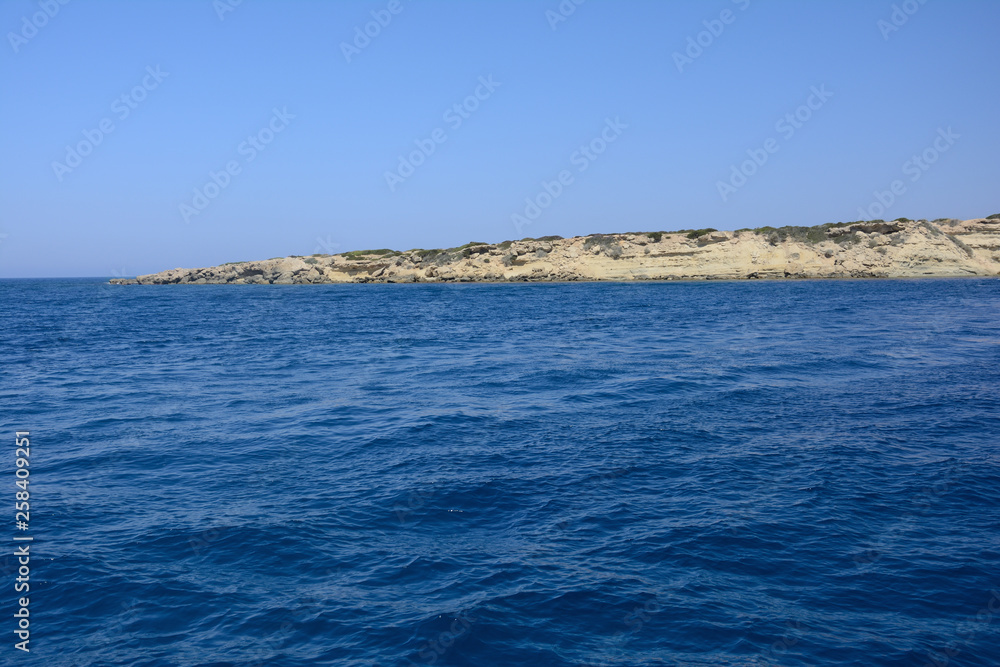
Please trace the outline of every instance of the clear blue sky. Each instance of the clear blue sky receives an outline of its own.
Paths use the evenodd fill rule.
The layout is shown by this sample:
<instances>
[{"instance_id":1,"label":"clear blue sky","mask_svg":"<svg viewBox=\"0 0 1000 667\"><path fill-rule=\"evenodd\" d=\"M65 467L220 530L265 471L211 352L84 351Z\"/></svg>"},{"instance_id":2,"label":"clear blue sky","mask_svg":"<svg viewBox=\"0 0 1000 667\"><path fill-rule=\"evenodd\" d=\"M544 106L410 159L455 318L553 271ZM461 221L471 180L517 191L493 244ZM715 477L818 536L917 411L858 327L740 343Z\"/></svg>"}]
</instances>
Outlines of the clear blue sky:
<instances>
[{"instance_id":1,"label":"clear blue sky","mask_svg":"<svg viewBox=\"0 0 1000 667\"><path fill-rule=\"evenodd\" d=\"M993 0L899 2L914 13L895 15L890 0L714 0L708 1L586 0L558 23L560 0L346 2L288 0L140 0L6 0L0 4L0 156L0 277L127 275L269 257L366 248L432 248L524 237L622 231L802 225L857 219L897 180L903 187L881 217L973 217L1000 212L1000 50L996 48L1000 3ZM399 170L400 156L419 150L416 141L435 148L413 171ZM388 24L344 55L374 13ZM744 181L731 173L752 155L768 158ZM211 171L225 187L210 186L205 201L194 195L211 182ZM528 213L531 224L516 227L511 215ZM927 151L934 164L907 162ZM796 111L805 122L777 124ZM533 212L526 197L548 206Z\"/></svg>"}]
</instances>

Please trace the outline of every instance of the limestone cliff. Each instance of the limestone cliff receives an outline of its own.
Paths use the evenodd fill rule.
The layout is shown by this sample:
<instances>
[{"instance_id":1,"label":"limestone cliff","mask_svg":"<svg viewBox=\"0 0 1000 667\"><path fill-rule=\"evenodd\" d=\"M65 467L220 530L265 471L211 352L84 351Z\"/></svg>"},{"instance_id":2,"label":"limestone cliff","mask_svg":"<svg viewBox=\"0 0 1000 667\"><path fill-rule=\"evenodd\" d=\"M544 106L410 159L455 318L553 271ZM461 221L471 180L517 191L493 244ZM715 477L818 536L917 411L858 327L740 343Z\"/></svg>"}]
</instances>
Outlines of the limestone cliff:
<instances>
[{"instance_id":1,"label":"limestone cliff","mask_svg":"<svg viewBox=\"0 0 1000 667\"><path fill-rule=\"evenodd\" d=\"M172 270L131 279L114 279L114 284L296 284L355 283L596 281L821 278L874 278L956 276L1000 276L1000 220L994 215L991 219L836 223L812 227L764 228L732 232L710 230L605 234L569 238L549 237L491 244L475 243L446 250L368 251L234 263L210 268Z\"/></svg>"}]
</instances>

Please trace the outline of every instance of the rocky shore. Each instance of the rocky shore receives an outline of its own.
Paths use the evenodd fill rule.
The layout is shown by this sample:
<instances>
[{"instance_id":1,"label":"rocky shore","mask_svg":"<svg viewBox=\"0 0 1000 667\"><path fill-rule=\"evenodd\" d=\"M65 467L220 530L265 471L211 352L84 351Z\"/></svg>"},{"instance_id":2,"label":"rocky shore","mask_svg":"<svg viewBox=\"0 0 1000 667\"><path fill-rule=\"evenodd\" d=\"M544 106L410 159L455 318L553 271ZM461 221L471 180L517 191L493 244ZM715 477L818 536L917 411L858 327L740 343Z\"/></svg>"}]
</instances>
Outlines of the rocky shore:
<instances>
[{"instance_id":1,"label":"rocky shore","mask_svg":"<svg viewBox=\"0 0 1000 667\"><path fill-rule=\"evenodd\" d=\"M867 221L806 227L761 228L735 231L697 230L604 234L570 238L548 237L491 244L474 242L452 249L394 251L390 250L358 251L334 255L317 255L232 263L209 268L175 269L132 279L113 279L110 283L123 285L202 284L285 284L586 281L691 280L1000 276L1000 216L968 220Z\"/></svg>"}]
</instances>

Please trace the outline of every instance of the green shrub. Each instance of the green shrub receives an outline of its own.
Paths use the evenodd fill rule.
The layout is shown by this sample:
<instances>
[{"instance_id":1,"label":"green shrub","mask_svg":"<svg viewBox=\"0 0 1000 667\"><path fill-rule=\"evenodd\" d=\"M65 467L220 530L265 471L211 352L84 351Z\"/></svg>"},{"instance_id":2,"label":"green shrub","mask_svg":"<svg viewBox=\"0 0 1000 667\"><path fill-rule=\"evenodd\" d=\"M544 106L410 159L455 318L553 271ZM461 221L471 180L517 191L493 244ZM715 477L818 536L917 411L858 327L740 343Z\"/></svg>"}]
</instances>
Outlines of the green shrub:
<instances>
[{"instance_id":1,"label":"green shrub","mask_svg":"<svg viewBox=\"0 0 1000 667\"><path fill-rule=\"evenodd\" d=\"M948 238L952 241L970 257L974 257L974 253L972 249L966 244L958 238L951 234L947 234Z\"/></svg>"},{"instance_id":2,"label":"green shrub","mask_svg":"<svg viewBox=\"0 0 1000 667\"><path fill-rule=\"evenodd\" d=\"M996 220L1000 219L1000 213L996 214L994 214L986 217L986 219L995 220Z\"/></svg>"},{"instance_id":3,"label":"green shrub","mask_svg":"<svg viewBox=\"0 0 1000 667\"><path fill-rule=\"evenodd\" d=\"M687 239L696 239L704 235L718 231L717 229L711 228L704 228L706 229L692 230L688 231L686 235Z\"/></svg>"},{"instance_id":4,"label":"green shrub","mask_svg":"<svg viewBox=\"0 0 1000 667\"><path fill-rule=\"evenodd\" d=\"M822 242L828 239L825 228L810 228L806 235L806 240L809 242L814 244Z\"/></svg>"},{"instance_id":5,"label":"green shrub","mask_svg":"<svg viewBox=\"0 0 1000 667\"><path fill-rule=\"evenodd\" d=\"M650 233L646 233L646 236L654 243L658 243L662 240L663 232L652 232Z\"/></svg>"},{"instance_id":6,"label":"green shrub","mask_svg":"<svg viewBox=\"0 0 1000 667\"><path fill-rule=\"evenodd\" d=\"M466 258L470 257L474 254L477 254L488 251L490 247L489 244L481 243L470 243L460 248L462 252L462 256Z\"/></svg>"},{"instance_id":7,"label":"green shrub","mask_svg":"<svg viewBox=\"0 0 1000 667\"><path fill-rule=\"evenodd\" d=\"M361 250L346 252L342 256L348 259L355 260L370 256L374 256L378 257L396 255L402 253L389 249L377 249L373 250Z\"/></svg>"},{"instance_id":8,"label":"green shrub","mask_svg":"<svg viewBox=\"0 0 1000 667\"><path fill-rule=\"evenodd\" d=\"M314 265L318 263L318 260L314 257L309 257L305 259L304 258L304 262L310 265Z\"/></svg>"},{"instance_id":9,"label":"green shrub","mask_svg":"<svg viewBox=\"0 0 1000 667\"><path fill-rule=\"evenodd\" d=\"M922 221L919 226L924 228L931 233L932 236L941 236L943 233L936 227L926 221Z\"/></svg>"},{"instance_id":10,"label":"green shrub","mask_svg":"<svg viewBox=\"0 0 1000 667\"><path fill-rule=\"evenodd\" d=\"M622 253L620 243L617 237L613 235L594 234L588 236L584 244L584 249L589 250L595 247L599 247L602 253L616 259L620 257Z\"/></svg>"},{"instance_id":11,"label":"green shrub","mask_svg":"<svg viewBox=\"0 0 1000 667\"><path fill-rule=\"evenodd\" d=\"M779 228L767 226L748 231L752 231L766 237L773 246L790 239L797 241L814 244L819 243L828 239L826 231L829 227L828 224L814 227L794 226L786 226Z\"/></svg>"}]
</instances>

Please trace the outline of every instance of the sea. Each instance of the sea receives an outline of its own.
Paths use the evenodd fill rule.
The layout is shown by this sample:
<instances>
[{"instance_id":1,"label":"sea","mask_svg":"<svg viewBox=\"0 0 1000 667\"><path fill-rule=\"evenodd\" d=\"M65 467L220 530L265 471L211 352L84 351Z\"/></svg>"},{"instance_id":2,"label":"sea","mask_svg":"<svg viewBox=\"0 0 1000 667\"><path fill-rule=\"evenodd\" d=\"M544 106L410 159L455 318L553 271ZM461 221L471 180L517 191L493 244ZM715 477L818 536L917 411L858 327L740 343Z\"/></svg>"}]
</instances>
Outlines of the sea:
<instances>
[{"instance_id":1,"label":"sea","mask_svg":"<svg viewBox=\"0 0 1000 667\"><path fill-rule=\"evenodd\" d=\"M0 424L5 444L0 482L6 513L0 571L0 665L65 666L646 666L1000 666L1000 279L646 283L267 286L111 286L104 279L0 280ZM19 474L16 433L29 433L30 454ZM15 502L29 502L30 521L16 524Z\"/></svg>"}]
</instances>

